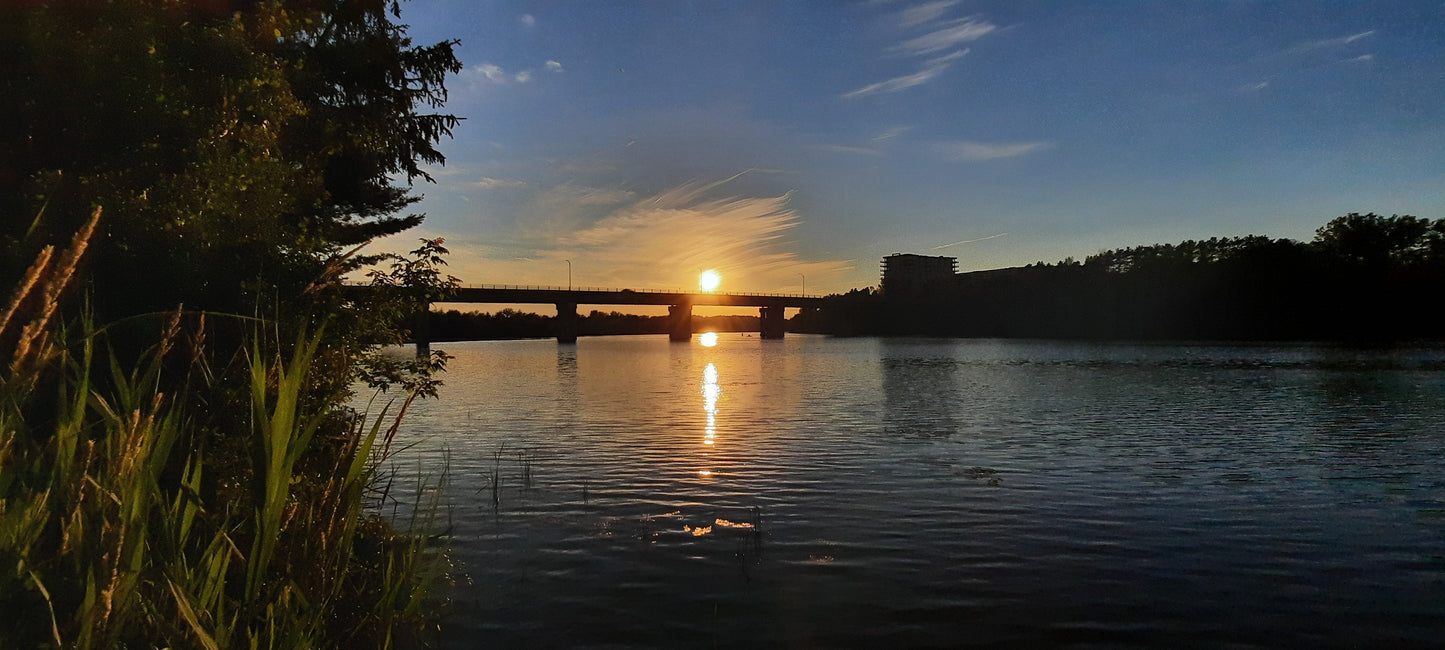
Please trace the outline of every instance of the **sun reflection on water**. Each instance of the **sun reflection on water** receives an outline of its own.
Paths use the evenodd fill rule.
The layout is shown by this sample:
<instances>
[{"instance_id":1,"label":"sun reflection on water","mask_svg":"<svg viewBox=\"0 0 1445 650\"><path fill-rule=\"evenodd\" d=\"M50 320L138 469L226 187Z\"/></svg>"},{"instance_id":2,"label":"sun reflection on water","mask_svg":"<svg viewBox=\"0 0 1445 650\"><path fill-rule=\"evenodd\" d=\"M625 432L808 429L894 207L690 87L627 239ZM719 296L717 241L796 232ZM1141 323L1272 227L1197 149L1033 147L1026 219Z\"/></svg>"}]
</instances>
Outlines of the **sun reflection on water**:
<instances>
[{"instance_id":1,"label":"sun reflection on water","mask_svg":"<svg viewBox=\"0 0 1445 650\"><path fill-rule=\"evenodd\" d=\"M721 395L718 372L714 363L709 362L704 369L701 391L704 398L704 408L706 419L704 430L703 445L710 450L716 441L717 405ZM705 469L699 472L699 477L708 478L712 475L711 470Z\"/></svg>"},{"instance_id":2,"label":"sun reflection on water","mask_svg":"<svg viewBox=\"0 0 1445 650\"><path fill-rule=\"evenodd\" d=\"M717 345L718 341L718 334L715 332L704 332L699 335L698 340L701 345L705 347L713 347Z\"/></svg>"},{"instance_id":3,"label":"sun reflection on water","mask_svg":"<svg viewBox=\"0 0 1445 650\"><path fill-rule=\"evenodd\" d=\"M702 393L704 397L704 409L706 416L706 420L704 440L705 445L715 445L717 403L721 395L721 390L718 380L718 373L716 367L713 363L708 363L704 370L703 378Z\"/></svg>"}]
</instances>

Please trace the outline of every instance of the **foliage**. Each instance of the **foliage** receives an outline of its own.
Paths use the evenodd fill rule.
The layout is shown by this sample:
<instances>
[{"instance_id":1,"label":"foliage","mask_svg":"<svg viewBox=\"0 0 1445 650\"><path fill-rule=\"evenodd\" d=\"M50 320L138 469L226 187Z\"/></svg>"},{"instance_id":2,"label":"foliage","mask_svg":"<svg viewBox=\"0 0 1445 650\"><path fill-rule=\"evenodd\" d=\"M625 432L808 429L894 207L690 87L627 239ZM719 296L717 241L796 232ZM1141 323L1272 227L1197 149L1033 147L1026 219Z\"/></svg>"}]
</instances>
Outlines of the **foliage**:
<instances>
[{"instance_id":1,"label":"foliage","mask_svg":"<svg viewBox=\"0 0 1445 650\"><path fill-rule=\"evenodd\" d=\"M1212 264L1244 259L1275 246L1281 243L1262 236L1250 235L1245 237L1223 238L1212 238L1208 240L1187 240L1176 245L1166 244L1134 247L1100 252L1085 259L1084 265L1117 273L1199 264Z\"/></svg>"},{"instance_id":2,"label":"foliage","mask_svg":"<svg viewBox=\"0 0 1445 650\"><path fill-rule=\"evenodd\" d=\"M86 285L95 320L108 323L116 353L129 364L145 346L145 337L119 325L185 305L190 311L264 316L279 334L325 329L308 374L307 396L332 405L344 403L357 379L432 391L445 354L396 367L379 360L376 348L403 342L419 301L436 295L445 279L425 272L440 267L441 241L423 246L412 259L362 252L368 241L414 227L423 217L402 212L416 200L409 183L429 179L425 166L444 162L436 145L459 121L454 116L432 113L446 98L444 76L461 68L450 41L422 47L408 39L396 2L385 0L316 0L185 3L151 0L111 3L65 1L0 5L0 185L0 280L13 281L24 273L22 262L79 228L75 216L105 204L107 217L78 282ZM248 328L235 321L213 321L208 343L216 362L212 385L191 412L216 439L246 435L235 426L248 410ZM385 291L347 292L338 280L349 272L386 262L414 265ZM299 342L278 335L278 345L288 349Z\"/></svg>"},{"instance_id":3,"label":"foliage","mask_svg":"<svg viewBox=\"0 0 1445 650\"><path fill-rule=\"evenodd\" d=\"M107 353L104 333L90 328L76 333L54 328L43 306L24 306L31 291L51 291L70 280L65 267L41 264L36 283L18 292L7 309L0 335L42 327L50 333L10 353L0 391L0 608L8 619L0 635L2 647L391 647L422 618L422 595L433 574L424 558L427 521L415 521L413 534L399 534L366 509L365 491L374 484L399 421L384 410L367 424L358 416L329 447L310 445L328 405L306 401L302 387L320 337L306 336L287 362L258 342L251 357L253 435L246 443L253 451L251 492L236 499L220 498L206 485L215 470L187 408L190 381L207 373L190 373L187 381L167 382L162 377L176 355L189 356L188 366L204 365L204 355L196 354L205 325L187 325L177 310L160 341L129 368ZM179 393L161 390L166 384L184 386ZM78 256L74 246L61 259Z\"/></svg>"},{"instance_id":4,"label":"foliage","mask_svg":"<svg viewBox=\"0 0 1445 650\"><path fill-rule=\"evenodd\" d=\"M369 286L352 288L358 302L372 317L372 322L395 323L411 323L414 328L425 327L431 303L444 300L453 294L459 285L459 278L441 273L447 251L442 238L423 239L419 247L405 256L390 254L381 256L378 261L387 263L386 268L378 267L368 272ZM398 384L406 392L435 398L440 382L437 378L451 357L442 351L418 347L416 359L400 361L387 356L374 347L367 350L356 360L357 378L369 386L385 391ZM398 345L415 338L413 331L391 328L374 334L373 339L389 345ZM365 322L353 323L353 328L364 328Z\"/></svg>"},{"instance_id":5,"label":"foliage","mask_svg":"<svg viewBox=\"0 0 1445 650\"><path fill-rule=\"evenodd\" d=\"M379 261L389 262L389 269L375 269L367 273L373 288L388 288L401 290L400 296L406 299L412 308L424 308L431 303L444 300L452 295L459 285L459 279L450 275L442 276L442 267L446 266L445 256L450 252L443 246L444 238L428 239L422 238L420 247L410 252L409 257L397 255L385 255Z\"/></svg>"},{"instance_id":6,"label":"foliage","mask_svg":"<svg viewBox=\"0 0 1445 650\"><path fill-rule=\"evenodd\" d=\"M444 159L435 145L458 123L454 116L432 113L445 99L444 77L461 69L449 42L416 47L406 35L397 3L388 0L186 1L0 3L0 257L0 280L18 286L0 324L0 350L6 357L0 399L0 599L7 620L0 647L71 646L293 647L391 645L397 625L418 615L420 538L399 534L363 507L380 459L411 399L435 391L444 353L401 368L394 375L409 392L394 413L387 409L369 425L344 405L377 346L401 341L418 292L432 291L424 271L439 268L440 242L393 291L351 292L340 287L341 276L391 257L362 253L366 242L416 226L411 184ZM87 290L87 315L64 309L60 294L77 286ZM163 313L175 313L158 344L147 326ZM54 248L78 231L65 253Z\"/></svg>"},{"instance_id":7,"label":"foliage","mask_svg":"<svg viewBox=\"0 0 1445 650\"><path fill-rule=\"evenodd\" d=\"M825 296L823 307L818 309L804 309L794 316L789 327L790 331L813 333L826 333L844 336L875 335L890 331L886 321L890 320L882 294L873 288L852 289L846 294Z\"/></svg>"},{"instance_id":8,"label":"foliage","mask_svg":"<svg viewBox=\"0 0 1445 650\"><path fill-rule=\"evenodd\" d=\"M0 215L39 214L37 219L0 222L1 278L19 277L14 264L78 228L69 218L98 203L107 207L106 237L98 242L92 286L97 317L107 322L135 314L169 310L180 304L206 311L265 314L298 323L351 309L349 301L329 289L341 275L379 260L357 248L368 241L413 227L422 215L396 215L418 199L391 179L430 179L423 166L444 161L435 144L458 123L454 116L422 112L445 101L444 76L461 68L448 42L416 47L388 14L397 15L397 3L384 0L188 3L141 0L117 3L4 3L0 17L0 125ZM332 329L335 343L385 328Z\"/></svg>"},{"instance_id":9,"label":"foliage","mask_svg":"<svg viewBox=\"0 0 1445 650\"><path fill-rule=\"evenodd\" d=\"M1351 213L1332 220L1317 231L1313 246L1339 264L1377 268L1396 267L1415 268L1445 264L1445 219L1432 221L1408 215L1385 217L1371 213L1364 215Z\"/></svg>"}]
</instances>

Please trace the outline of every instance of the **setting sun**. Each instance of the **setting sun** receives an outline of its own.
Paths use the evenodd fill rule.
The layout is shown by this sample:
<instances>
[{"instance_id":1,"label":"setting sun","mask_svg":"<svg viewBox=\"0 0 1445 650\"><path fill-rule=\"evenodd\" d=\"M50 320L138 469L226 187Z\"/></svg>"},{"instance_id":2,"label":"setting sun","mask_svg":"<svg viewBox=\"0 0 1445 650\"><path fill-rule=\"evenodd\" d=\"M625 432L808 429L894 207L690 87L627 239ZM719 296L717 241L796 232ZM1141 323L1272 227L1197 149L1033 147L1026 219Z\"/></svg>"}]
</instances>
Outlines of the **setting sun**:
<instances>
[{"instance_id":1,"label":"setting sun","mask_svg":"<svg viewBox=\"0 0 1445 650\"><path fill-rule=\"evenodd\" d=\"M714 270L706 270L700 276L700 286L703 291L713 291L717 289L720 283L720 275Z\"/></svg>"}]
</instances>

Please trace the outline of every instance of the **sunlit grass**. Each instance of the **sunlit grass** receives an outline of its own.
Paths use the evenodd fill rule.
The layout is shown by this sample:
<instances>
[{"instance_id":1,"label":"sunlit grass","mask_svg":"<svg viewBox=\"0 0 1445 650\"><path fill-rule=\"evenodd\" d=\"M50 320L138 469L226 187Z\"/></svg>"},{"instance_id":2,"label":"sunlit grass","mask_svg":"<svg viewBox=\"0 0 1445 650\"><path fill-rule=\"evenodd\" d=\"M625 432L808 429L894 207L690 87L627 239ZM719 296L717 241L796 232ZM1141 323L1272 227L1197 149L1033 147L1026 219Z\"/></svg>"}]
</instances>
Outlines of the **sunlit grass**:
<instances>
[{"instance_id":1,"label":"sunlit grass","mask_svg":"<svg viewBox=\"0 0 1445 650\"><path fill-rule=\"evenodd\" d=\"M376 448L387 413L348 431L331 474L312 477L295 471L317 428L318 416L299 407L299 377L306 372L306 351L286 363L254 358L257 463L248 468L256 487L252 512L203 497L202 481L212 468L202 450L181 442L195 439L183 400L156 390L164 356L165 341L131 372L110 361L110 374L120 381L114 390L102 390L88 371L98 349L95 336L83 337L78 357L61 350L52 357L63 374L54 426L32 430L23 415L31 396L7 394L0 420L0 557L12 563L0 578L8 623L0 638L48 642L58 647L115 647L163 640L201 647L311 647L347 643L391 647L395 631L420 617L421 589L429 579L424 537L402 534L364 508L363 497L383 451ZM414 524L429 525L427 507L414 508Z\"/></svg>"}]
</instances>

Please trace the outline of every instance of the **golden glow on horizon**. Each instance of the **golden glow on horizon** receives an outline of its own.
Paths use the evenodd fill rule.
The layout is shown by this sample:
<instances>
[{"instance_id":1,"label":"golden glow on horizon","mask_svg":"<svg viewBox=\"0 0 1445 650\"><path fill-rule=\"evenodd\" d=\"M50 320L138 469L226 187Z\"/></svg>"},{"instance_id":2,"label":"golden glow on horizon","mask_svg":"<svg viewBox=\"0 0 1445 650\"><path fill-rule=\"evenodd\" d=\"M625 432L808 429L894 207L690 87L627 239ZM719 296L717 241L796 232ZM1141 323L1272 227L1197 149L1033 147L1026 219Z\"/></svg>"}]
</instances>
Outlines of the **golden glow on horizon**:
<instances>
[{"instance_id":1,"label":"golden glow on horizon","mask_svg":"<svg viewBox=\"0 0 1445 650\"><path fill-rule=\"evenodd\" d=\"M573 287L656 289L698 288L696 275L690 288L681 273L728 269L728 286L780 293L797 284L797 273L805 273L808 288L865 286L877 281L877 264L859 265L849 259L806 259L789 247L790 235L805 223L803 217L791 207L792 193L764 197L723 179L702 178L653 193L640 193L618 187L582 186L570 180L529 186L515 227L524 241L533 227L548 233L547 242L540 248L453 246L448 268L467 283L486 284L566 286L566 262L571 260ZM666 314L666 307L637 306L635 313ZM407 237L397 237L397 242L384 242L403 253ZM527 305L514 307L526 312L537 308Z\"/></svg>"},{"instance_id":2,"label":"golden glow on horizon","mask_svg":"<svg viewBox=\"0 0 1445 650\"><path fill-rule=\"evenodd\" d=\"M703 272L700 276L699 283L702 290L706 292L710 292L716 290L720 284L721 278L717 271L709 269Z\"/></svg>"},{"instance_id":3,"label":"golden glow on horizon","mask_svg":"<svg viewBox=\"0 0 1445 650\"><path fill-rule=\"evenodd\" d=\"M713 347L717 345L718 339L718 334L715 332L705 332L699 335L699 343L705 347Z\"/></svg>"}]
</instances>

